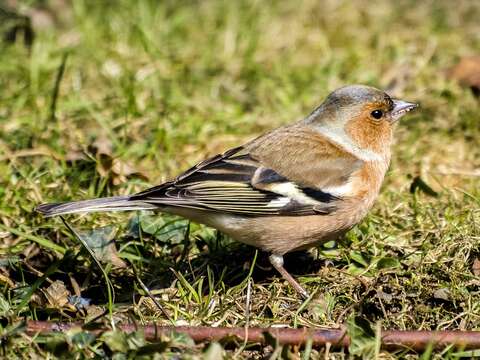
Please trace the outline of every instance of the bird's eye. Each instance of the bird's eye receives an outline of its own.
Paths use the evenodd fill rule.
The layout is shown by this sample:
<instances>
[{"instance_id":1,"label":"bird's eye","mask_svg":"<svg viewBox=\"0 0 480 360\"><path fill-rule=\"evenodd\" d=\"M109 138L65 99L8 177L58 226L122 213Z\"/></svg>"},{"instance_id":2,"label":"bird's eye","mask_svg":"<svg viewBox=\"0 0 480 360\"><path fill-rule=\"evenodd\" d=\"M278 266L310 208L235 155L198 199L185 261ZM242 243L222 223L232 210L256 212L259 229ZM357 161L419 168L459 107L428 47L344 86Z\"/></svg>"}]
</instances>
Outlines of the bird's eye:
<instances>
[{"instance_id":1,"label":"bird's eye","mask_svg":"<svg viewBox=\"0 0 480 360\"><path fill-rule=\"evenodd\" d=\"M378 119L382 118L383 114L384 113L380 110L375 110L371 112L372 117L376 118L374 119Z\"/></svg>"}]
</instances>

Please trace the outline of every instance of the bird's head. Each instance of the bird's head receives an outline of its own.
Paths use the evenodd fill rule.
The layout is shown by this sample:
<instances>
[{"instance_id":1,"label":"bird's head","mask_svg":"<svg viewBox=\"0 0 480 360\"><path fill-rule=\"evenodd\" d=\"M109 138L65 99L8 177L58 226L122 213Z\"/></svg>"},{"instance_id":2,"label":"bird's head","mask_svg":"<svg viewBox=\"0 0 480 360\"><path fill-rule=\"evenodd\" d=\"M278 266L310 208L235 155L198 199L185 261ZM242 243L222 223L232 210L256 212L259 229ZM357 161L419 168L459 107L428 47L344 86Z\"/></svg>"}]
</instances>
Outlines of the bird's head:
<instances>
[{"instance_id":1,"label":"bird's head","mask_svg":"<svg viewBox=\"0 0 480 360\"><path fill-rule=\"evenodd\" d=\"M391 144L393 127L397 120L419 105L397 99L393 99L383 91L372 87L361 85L353 85L340 88L332 92L326 99L306 120L310 124L319 128L324 133L331 132L332 136L339 138L344 141L351 142L359 148L381 154L389 150Z\"/></svg>"}]
</instances>

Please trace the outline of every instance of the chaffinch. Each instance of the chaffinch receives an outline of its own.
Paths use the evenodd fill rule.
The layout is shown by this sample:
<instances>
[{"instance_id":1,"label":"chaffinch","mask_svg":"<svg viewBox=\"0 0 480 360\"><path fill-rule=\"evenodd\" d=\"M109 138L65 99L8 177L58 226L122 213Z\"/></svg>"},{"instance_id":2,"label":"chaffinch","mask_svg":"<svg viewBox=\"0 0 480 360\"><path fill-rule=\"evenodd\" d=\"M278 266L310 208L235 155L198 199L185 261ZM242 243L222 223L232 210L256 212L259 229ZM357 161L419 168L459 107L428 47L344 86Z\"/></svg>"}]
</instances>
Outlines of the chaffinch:
<instances>
[{"instance_id":1,"label":"chaffinch","mask_svg":"<svg viewBox=\"0 0 480 360\"><path fill-rule=\"evenodd\" d=\"M283 255L288 252L312 247L320 243L336 238L350 229L364 218L376 199L389 164L394 125L399 118L418 105L393 99L384 92L369 86L353 85L340 88L330 94L323 103L304 119L269 132L245 144L210 158L196 165L173 180L129 196L119 196L72 202L40 205L35 209L47 216L84 212L128 210L155 210L178 215L215 228L237 240L268 252L271 263L299 294L306 297L308 292L283 268Z\"/></svg>"}]
</instances>

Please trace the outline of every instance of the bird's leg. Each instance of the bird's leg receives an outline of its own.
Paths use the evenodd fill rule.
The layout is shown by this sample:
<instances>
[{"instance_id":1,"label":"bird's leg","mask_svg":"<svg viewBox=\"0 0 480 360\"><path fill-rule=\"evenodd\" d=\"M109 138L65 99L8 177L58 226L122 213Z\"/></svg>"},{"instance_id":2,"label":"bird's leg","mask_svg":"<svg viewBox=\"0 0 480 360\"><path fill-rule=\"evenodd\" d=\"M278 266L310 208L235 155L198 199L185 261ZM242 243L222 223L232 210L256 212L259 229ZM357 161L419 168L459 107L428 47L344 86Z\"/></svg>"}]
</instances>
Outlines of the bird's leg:
<instances>
[{"instance_id":1,"label":"bird's leg","mask_svg":"<svg viewBox=\"0 0 480 360\"><path fill-rule=\"evenodd\" d=\"M292 287L304 298L308 298L309 295L307 291L296 281L292 275L288 273L286 269L283 266L284 262L283 257L282 255L271 254L269 257L270 262L274 267L282 276L285 280L287 280Z\"/></svg>"}]
</instances>

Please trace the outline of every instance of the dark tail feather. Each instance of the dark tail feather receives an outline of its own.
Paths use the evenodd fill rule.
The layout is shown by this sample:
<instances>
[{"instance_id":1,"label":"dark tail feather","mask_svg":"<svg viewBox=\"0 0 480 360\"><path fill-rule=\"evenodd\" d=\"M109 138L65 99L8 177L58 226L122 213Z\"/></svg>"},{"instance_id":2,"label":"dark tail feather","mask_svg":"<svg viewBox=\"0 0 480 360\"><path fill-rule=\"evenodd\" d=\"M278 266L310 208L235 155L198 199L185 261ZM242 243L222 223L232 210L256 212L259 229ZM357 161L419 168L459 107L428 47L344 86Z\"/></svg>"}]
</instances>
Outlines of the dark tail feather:
<instances>
[{"instance_id":1,"label":"dark tail feather","mask_svg":"<svg viewBox=\"0 0 480 360\"><path fill-rule=\"evenodd\" d=\"M60 203L52 203L39 205L35 210L48 217L66 214L88 212L113 211L140 210L154 209L159 207L154 205L137 200L130 200L128 196L117 196L115 197L103 198L79 201Z\"/></svg>"}]
</instances>

